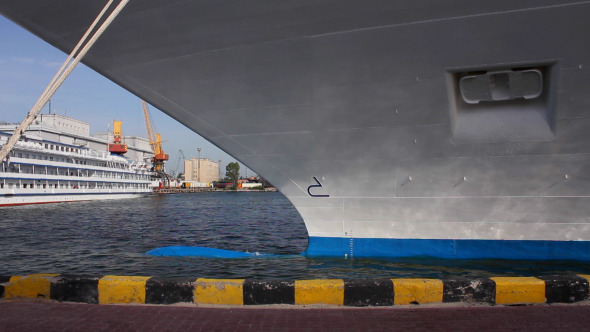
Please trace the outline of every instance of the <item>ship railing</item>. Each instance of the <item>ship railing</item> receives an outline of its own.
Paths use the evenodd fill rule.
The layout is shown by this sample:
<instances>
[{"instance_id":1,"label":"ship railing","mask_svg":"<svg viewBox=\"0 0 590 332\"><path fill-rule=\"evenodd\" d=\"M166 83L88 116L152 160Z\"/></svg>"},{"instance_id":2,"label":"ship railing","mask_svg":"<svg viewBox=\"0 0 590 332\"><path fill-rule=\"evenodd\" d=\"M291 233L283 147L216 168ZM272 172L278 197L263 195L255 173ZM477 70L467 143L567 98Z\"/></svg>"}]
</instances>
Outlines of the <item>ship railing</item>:
<instances>
[{"instance_id":1,"label":"ship railing","mask_svg":"<svg viewBox=\"0 0 590 332\"><path fill-rule=\"evenodd\" d=\"M105 152L92 150L80 147L78 148L78 152L68 151L62 151L58 149L54 149L46 148L45 147L43 142L36 142L19 140L15 145L16 148L23 150L44 152L56 155L66 156L73 157L79 157L81 156L87 158L100 159L98 160L104 161L109 160L110 155ZM7 143L9 137L5 136L0 136L0 147Z\"/></svg>"},{"instance_id":2,"label":"ship railing","mask_svg":"<svg viewBox=\"0 0 590 332\"><path fill-rule=\"evenodd\" d=\"M43 151L44 149L43 145L40 143L32 142L28 142L20 141L16 143L15 146L19 148L19 149L31 151Z\"/></svg>"},{"instance_id":3,"label":"ship railing","mask_svg":"<svg viewBox=\"0 0 590 332\"><path fill-rule=\"evenodd\" d=\"M21 150L30 151L44 152L56 155L68 157L66 163L73 163L73 157L82 157L89 160L94 160L106 163L108 168L116 168L125 171L130 171L134 173L141 172L147 174L148 170L148 166L142 163L131 161L125 158L108 154L106 152L91 150L82 150L78 153L70 151L63 151L45 148L42 143L19 141L15 146Z\"/></svg>"}]
</instances>

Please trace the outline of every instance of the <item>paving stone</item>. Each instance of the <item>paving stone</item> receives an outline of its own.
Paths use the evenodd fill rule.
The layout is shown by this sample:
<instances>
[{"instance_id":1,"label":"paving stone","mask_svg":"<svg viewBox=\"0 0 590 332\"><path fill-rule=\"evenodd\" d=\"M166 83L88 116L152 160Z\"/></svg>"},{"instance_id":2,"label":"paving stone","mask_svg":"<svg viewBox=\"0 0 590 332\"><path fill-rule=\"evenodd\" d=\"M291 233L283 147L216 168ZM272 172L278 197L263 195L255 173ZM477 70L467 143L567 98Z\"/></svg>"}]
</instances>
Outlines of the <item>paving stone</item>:
<instances>
[{"instance_id":1,"label":"paving stone","mask_svg":"<svg viewBox=\"0 0 590 332\"><path fill-rule=\"evenodd\" d=\"M518 306L452 306L446 305L427 307L314 308L290 308L270 306L242 307L226 307L220 308L188 306L128 305L98 305L78 303L63 303L47 301L1 301L0 306L0 331L280 331L371 331L375 330L446 331L497 331L586 330L590 323L590 304Z\"/></svg>"}]
</instances>

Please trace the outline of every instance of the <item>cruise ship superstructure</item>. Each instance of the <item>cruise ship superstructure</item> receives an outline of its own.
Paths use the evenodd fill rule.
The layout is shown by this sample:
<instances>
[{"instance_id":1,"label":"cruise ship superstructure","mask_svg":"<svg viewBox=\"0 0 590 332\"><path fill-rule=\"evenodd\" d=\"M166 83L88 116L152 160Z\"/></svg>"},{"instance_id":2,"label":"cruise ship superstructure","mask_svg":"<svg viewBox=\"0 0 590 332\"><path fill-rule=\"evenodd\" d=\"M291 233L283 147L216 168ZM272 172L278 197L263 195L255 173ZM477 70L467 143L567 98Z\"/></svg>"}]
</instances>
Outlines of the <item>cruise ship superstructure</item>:
<instances>
[{"instance_id":1,"label":"cruise ship superstructure","mask_svg":"<svg viewBox=\"0 0 590 332\"><path fill-rule=\"evenodd\" d=\"M7 160L0 164L0 207L7 206L92 200L132 198L144 196L152 192L151 173L149 166L141 160L134 160L118 155L111 154L107 149L107 140L89 136L87 123L56 114L40 115L40 120L29 128L11 151ZM0 147L6 143L17 125L0 124ZM130 154L143 155L145 149L133 147Z\"/></svg>"},{"instance_id":2,"label":"cruise ship superstructure","mask_svg":"<svg viewBox=\"0 0 590 332\"><path fill-rule=\"evenodd\" d=\"M590 26L590 2L557 0L486 1L480 0L355 1L285 0L281 1L193 0L144 0L130 2L88 53L82 62L186 125L270 181L293 203L305 221L310 239L306 254L345 257L380 256L428 256L460 258L590 259L590 44L587 37ZM20 1L0 0L0 13L65 52L69 52L103 6L105 0L34 0Z\"/></svg>"}]
</instances>

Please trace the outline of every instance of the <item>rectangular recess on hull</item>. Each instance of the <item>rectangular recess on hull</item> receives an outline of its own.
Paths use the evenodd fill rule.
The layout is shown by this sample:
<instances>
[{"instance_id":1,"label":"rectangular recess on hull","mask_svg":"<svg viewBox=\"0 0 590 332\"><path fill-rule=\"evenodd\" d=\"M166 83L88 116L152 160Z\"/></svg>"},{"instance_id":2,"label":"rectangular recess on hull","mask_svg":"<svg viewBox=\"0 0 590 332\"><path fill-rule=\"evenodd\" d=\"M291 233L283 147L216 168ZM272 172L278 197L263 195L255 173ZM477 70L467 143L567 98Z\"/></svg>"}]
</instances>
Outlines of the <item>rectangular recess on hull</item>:
<instances>
[{"instance_id":1,"label":"rectangular recess on hull","mask_svg":"<svg viewBox=\"0 0 590 332\"><path fill-rule=\"evenodd\" d=\"M469 104L477 104L481 102L492 101L511 100L523 98L524 99L534 99L539 97L542 93L543 75L539 70L533 69L526 70L496 71L464 76L459 81L459 88L463 101Z\"/></svg>"},{"instance_id":2,"label":"rectangular recess on hull","mask_svg":"<svg viewBox=\"0 0 590 332\"><path fill-rule=\"evenodd\" d=\"M549 61L544 63L522 63L511 65L474 67L448 70L446 74L453 143L487 143L551 141L556 139L555 121L558 74L558 63Z\"/></svg>"}]
</instances>

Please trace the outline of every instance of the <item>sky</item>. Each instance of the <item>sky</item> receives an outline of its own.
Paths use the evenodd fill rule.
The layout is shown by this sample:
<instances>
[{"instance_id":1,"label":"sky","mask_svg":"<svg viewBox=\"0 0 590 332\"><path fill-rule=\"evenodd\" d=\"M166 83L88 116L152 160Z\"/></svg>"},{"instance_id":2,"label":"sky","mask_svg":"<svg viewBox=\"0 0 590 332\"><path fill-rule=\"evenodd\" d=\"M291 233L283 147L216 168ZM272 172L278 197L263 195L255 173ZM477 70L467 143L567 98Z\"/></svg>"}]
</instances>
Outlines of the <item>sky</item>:
<instances>
[{"instance_id":1,"label":"sky","mask_svg":"<svg viewBox=\"0 0 590 332\"><path fill-rule=\"evenodd\" d=\"M68 56L14 23L0 16L0 121L19 123L23 121L26 115ZM148 138L140 99L81 63L77 66L51 99L52 112L75 118L89 123L91 134L105 132L112 128L113 120L123 120L122 130L124 135L134 135ZM197 148L201 148L201 157L216 161L221 160L220 170L225 174L225 168L228 163L236 160L200 136L156 108L148 104L154 130L162 135L164 152L169 154L170 158L166 165L167 172L183 172L183 163L179 151L181 149L186 159L198 156ZM240 163L240 173L246 176L246 167ZM41 113L49 113L47 104ZM247 175L254 175L254 171L248 170Z\"/></svg>"}]
</instances>

